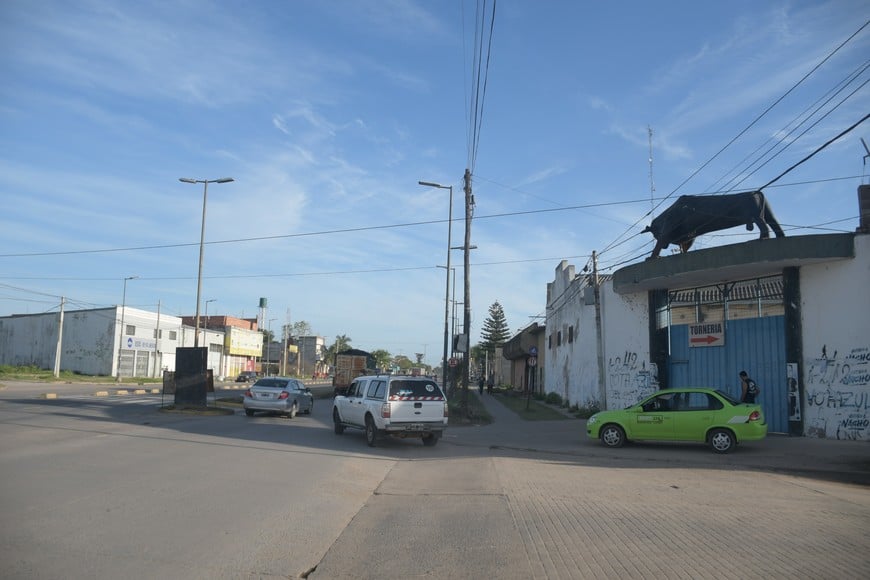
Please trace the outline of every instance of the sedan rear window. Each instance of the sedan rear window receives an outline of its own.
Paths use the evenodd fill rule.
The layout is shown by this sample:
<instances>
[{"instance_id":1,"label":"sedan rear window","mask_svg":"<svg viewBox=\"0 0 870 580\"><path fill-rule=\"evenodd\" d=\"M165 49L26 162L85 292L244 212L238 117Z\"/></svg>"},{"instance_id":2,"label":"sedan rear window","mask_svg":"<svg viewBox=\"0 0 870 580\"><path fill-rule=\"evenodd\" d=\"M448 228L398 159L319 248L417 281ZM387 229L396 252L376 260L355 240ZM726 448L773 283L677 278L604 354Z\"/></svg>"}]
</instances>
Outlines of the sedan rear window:
<instances>
[{"instance_id":1,"label":"sedan rear window","mask_svg":"<svg viewBox=\"0 0 870 580\"><path fill-rule=\"evenodd\" d=\"M289 382L288 380L272 379L267 378L258 380L253 386L258 387L268 387L283 388L287 386Z\"/></svg>"},{"instance_id":2,"label":"sedan rear window","mask_svg":"<svg viewBox=\"0 0 870 580\"><path fill-rule=\"evenodd\" d=\"M437 384L432 381L413 381L397 380L390 383L390 400L443 400L443 395Z\"/></svg>"}]
</instances>

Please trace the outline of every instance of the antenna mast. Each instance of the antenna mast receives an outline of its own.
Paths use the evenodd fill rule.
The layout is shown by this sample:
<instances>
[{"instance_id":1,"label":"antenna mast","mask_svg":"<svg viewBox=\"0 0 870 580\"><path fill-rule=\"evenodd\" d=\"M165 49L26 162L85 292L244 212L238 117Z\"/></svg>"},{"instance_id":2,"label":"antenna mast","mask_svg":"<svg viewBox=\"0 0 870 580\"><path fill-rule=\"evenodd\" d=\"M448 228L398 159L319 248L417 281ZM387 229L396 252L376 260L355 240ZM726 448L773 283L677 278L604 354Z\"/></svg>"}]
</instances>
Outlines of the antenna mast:
<instances>
[{"instance_id":1,"label":"antenna mast","mask_svg":"<svg viewBox=\"0 0 870 580\"><path fill-rule=\"evenodd\" d=\"M650 126L648 124L648 132L649 154L649 169L650 191L651 211L655 210L654 209L654 196L655 188L653 176L653 157L652 140L653 132Z\"/></svg>"}]
</instances>

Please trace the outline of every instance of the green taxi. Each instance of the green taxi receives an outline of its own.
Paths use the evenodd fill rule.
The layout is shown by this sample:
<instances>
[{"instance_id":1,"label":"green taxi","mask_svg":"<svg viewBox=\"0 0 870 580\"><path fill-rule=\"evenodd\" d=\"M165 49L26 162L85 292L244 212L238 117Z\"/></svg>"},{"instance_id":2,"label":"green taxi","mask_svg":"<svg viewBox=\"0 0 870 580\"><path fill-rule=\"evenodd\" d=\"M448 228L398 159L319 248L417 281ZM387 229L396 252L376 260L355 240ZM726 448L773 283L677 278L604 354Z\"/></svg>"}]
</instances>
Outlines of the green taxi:
<instances>
[{"instance_id":1,"label":"green taxi","mask_svg":"<svg viewBox=\"0 0 870 580\"><path fill-rule=\"evenodd\" d=\"M767 435L767 425L760 405L740 403L722 391L705 388L662 389L624 410L602 411L587 419L587 434L590 438L599 439L606 446L615 448L620 447L627 441L639 440L654 441L684 441L708 443L715 453L729 453L739 442L761 440Z\"/></svg>"}]
</instances>

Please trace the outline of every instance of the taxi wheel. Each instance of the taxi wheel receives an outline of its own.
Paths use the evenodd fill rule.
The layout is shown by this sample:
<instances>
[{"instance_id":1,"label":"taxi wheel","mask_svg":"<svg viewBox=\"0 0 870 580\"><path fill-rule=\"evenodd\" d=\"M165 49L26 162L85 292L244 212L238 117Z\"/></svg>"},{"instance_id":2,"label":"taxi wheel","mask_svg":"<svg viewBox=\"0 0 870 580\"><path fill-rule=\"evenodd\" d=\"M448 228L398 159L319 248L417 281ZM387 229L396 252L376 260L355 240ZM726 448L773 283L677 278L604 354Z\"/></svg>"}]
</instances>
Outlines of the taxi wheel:
<instances>
[{"instance_id":1,"label":"taxi wheel","mask_svg":"<svg viewBox=\"0 0 870 580\"><path fill-rule=\"evenodd\" d=\"M608 447L617 448L622 447L626 440L625 432L620 426L613 424L608 424L601 428L600 434L600 438L603 444Z\"/></svg>"},{"instance_id":2,"label":"taxi wheel","mask_svg":"<svg viewBox=\"0 0 870 580\"><path fill-rule=\"evenodd\" d=\"M378 434L378 430L371 416L367 416L366 419L365 432L367 444L371 447L374 447L376 443Z\"/></svg>"},{"instance_id":3,"label":"taxi wheel","mask_svg":"<svg viewBox=\"0 0 870 580\"><path fill-rule=\"evenodd\" d=\"M732 432L726 429L715 429L710 432L708 440L713 452L723 454L732 451L736 444L736 439Z\"/></svg>"}]
</instances>

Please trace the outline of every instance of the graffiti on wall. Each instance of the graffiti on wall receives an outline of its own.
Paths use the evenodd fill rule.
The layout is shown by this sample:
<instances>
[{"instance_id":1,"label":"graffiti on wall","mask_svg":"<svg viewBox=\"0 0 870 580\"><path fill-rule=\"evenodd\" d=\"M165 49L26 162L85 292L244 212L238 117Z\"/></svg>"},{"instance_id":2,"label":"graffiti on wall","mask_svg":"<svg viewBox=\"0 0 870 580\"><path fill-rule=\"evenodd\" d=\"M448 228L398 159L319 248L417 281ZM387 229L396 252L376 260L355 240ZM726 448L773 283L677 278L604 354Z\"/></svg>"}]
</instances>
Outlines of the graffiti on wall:
<instances>
[{"instance_id":1,"label":"graffiti on wall","mask_svg":"<svg viewBox=\"0 0 870 580\"><path fill-rule=\"evenodd\" d=\"M657 366L653 363L641 359L637 352L625 351L621 356L611 357L607 364L607 409L622 409L635 403L641 398L658 390L659 386Z\"/></svg>"},{"instance_id":2,"label":"graffiti on wall","mask_svg":"<svg viewBox=\"0 0 870 580\"><path fill-rule=\"evenodd\" d=\"M870 440L870 347L854 347L844 355L837 350L829 354L826 344L822 349L821 356L807 361L805 404L806 434L813 437L858 440Z\"/></svg>"}]
</instances>

